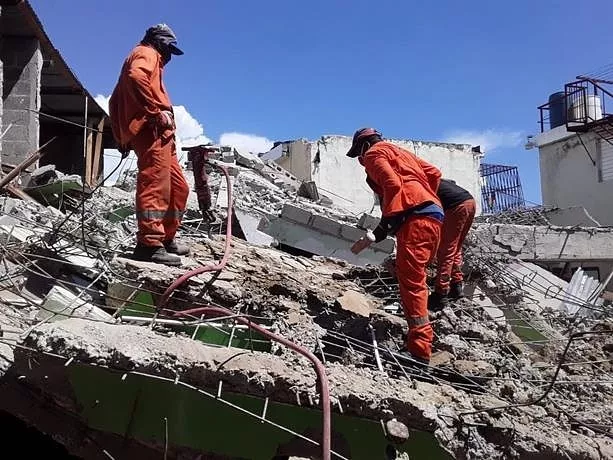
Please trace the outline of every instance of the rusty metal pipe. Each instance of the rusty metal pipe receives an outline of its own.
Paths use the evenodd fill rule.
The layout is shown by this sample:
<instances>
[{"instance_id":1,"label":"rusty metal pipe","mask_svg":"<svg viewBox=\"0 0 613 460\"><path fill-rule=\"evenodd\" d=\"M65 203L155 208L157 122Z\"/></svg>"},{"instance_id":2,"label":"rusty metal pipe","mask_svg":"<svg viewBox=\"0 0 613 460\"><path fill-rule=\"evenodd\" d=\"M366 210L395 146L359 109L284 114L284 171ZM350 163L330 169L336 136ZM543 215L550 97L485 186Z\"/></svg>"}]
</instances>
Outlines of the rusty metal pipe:
<instances>
[{"instance_id":1,"label":"rusty metal pipe","mask_svg":"<svg viewBox=\"0 0 613 460\"><path fill-rule=\"evenodd\" d=\"M158 302L157 309L159 313L166 305L171 294L180 286L188 280L193 277L203 273L223 270L227 263L229 257L232 234L232 186L227 168L218 165L214 165L225 174L228 191L227 223L226 227L224 254L221 260L217 264L204 266L187 272L174 281L165 291Z\"/></svg>"},{"instance_id":2,"label":"rusty metal pipe","mask_svg":"<svg viewBox=\"0 0 613 460\"><path fill-rule=\"evenodd\" d=\"M322 460L331 460L331 416L329 384L324 365L311 351L281 336L277 335L244 317L238 316L234 320L279 343L304 356L312 363L315 369L320 386L321 403L323 415L322 438ZM236 313L222 307L201 307L188 310L175 312L174 316L224 315L232 315Z\"/></svg>"}]
</instances>

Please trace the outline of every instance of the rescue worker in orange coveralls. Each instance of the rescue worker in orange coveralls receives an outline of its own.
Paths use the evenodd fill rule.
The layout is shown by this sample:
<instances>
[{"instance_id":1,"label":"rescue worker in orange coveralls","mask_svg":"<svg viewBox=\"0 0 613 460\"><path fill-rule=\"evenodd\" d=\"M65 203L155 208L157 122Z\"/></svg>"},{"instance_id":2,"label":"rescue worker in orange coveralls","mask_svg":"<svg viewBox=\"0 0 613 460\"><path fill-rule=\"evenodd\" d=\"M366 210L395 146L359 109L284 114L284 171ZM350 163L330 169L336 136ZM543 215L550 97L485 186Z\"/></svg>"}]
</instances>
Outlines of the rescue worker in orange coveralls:
<instances>
[{"instance_id":1,"label":"rescue worker in orange coveralls","mask_svg":"<svg viewBox=\"0 0 613 460\"><path fill-rule=\"evenodd\" d=\"M462 251L463 243L471 227L476 211L476 204L474 199L468 191L457 185L454 181L447 179L442 179L437 193L445 213L440 244L437 254L437 274L434 291L428 299L428 308L434 312L445 307L450 299L456 299L463 296Z\"/></svg>"},{"instance_id":2,"label":"rescue worker in orange coveralls","mask_svg":"<svg viewBox=\"0 0 613 460\"><path fill-rule=\"evenodd\" d=\"M353 244L352 251L357 254L375 242L383 241L388 234L395 234L397 239L396 270L404 313L408 323L407 350L409 357L421 364L429 364L432 351L433 332L428 315L428 290L426 282L426 268L437 252L444 213L436 193L441 177L440 170L410 152L383 140L380 133L372 128L362 128L354 134L351 148L346 156L358 159L365 169L369 186L381 197L382 218L375 230Z\"/></svg>"},{"instance_id":3,"label":"rescue worker in orange coveralls","mask_svg":"<svg viewBox=\"0 0 613 460\"><path fill-rule=\"evenodd\" d=\"M175 132L176 128L172 106L162 78L164 68L173 55L182 55L183 51L178 48L175 34L166 24L159 24L148 29L139 45L134 48L124 62L118 82L109 101L110 116L114 136L124 157L132 149L136 152L138 169L136 197L136 212L138 223L137 243L134 253L134 259L176 266L181 265L180 255L188 255L189 247L175 243L175 236L185 210L189 189L176 155Z\"/></svg>"}]
</instances>

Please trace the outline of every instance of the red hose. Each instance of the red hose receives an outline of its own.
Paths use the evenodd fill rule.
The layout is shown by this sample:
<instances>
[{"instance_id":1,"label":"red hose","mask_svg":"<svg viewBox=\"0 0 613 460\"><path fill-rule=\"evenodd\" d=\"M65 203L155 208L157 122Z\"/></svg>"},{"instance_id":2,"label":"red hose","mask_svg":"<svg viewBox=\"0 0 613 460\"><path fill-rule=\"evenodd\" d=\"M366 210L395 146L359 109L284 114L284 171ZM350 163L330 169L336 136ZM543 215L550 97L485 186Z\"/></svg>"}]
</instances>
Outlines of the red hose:
<instances>
[{"instance_id":1,"label":"red hose","mask_svg":"<svg viewBox=\"0 0 613 460\"><path fill-rule=\"evenodd\" d=\"M307 349L269 331L243 317L238 316L235 320L271 339L284 345L309 359L314 366L320 384L320 388L323 416L322 443L322 460L331 460L331 420L329 384L324 365L314 354ZM186 281L194 276L207 272L220 271L226 266L229 257L232 234L232 188L228 171L224 166L214 165L225 174L228 192L226 237L223 257L218 264L205 266L186 272L171 284L162 295L157 307L158 312L162 311L165 307L171 294ZM232 316L236 313L221 307L201 307L189 310L174 312L174 316L179 316L215 314L219 316Z\"/></svg>"},{"instance_id":2,"label":"red hose","mask_svg":"<svg viewBox=\"0 0 613 460\"><path fill-rule=\"evenodd\" d=\"M329 384L324 365L312 352L305 348L292 342L281 336L277 335L262 327L252 322L247 318L239 316L234 319L240 323L275 341L284 345L309 359L314 366L320 385L320 389L323 417L322 440L322 460L331 460L331 412L330 407ZM228 316L235 315L235 312L221 307L201 307L188 310L175 312L173 316L196 316L205 315Z\"/></svg>"},{"instance_id":3,"label":"red hose","mask_svg":"<svg viewBox=\"0 0 613 460\"><path fill-rule=\"evenodd\" d=\"M230 180L230 176L226 168L222 166L214 165L224 173L226 179L228 200L227 207L227 219L224 254L221 260L218 264L203 266L187 272L178 278L165 290L158 303L157 310L160 311L165 308L170 296L178 287L191 278L203 273L215 271L221 271L226 265L229 257L232 232L232 189Z\"/></svg>"}]
</instances>

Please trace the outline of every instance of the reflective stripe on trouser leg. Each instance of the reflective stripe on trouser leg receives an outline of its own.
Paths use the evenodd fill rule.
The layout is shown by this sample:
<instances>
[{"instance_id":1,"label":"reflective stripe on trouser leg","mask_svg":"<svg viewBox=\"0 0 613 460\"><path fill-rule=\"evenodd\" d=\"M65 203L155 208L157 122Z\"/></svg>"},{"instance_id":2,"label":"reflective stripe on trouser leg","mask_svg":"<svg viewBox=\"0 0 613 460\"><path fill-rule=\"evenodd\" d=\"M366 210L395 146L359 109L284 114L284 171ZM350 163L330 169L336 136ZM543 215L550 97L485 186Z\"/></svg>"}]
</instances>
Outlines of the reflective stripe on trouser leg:
<instances>
[{"instance_id":1,"label":"reflective stripe on trouser leg","mask_svg":"<svg viewBox=\"0 0 613 460\"><path fill-rule=\"evenodd\" d=\"M429 316L424 316L422 317L412 317L408 318L408 322L409 328L413 327L417 327L424 326L428 324L429 324Z\"/></svg>"},{"instance_id":2,"label":"reflective stripe on trouser leg","mask_svg":"<svg viewBox=\"0 0 613 460\"><path fill-rule=\"evenodd\" d=\"M175 237L177 230L180 226L183 214L183 210L185 209L189 193L189 187L177 158L173 140L173 153L170 160L170 181L171 185L170 190L169 209L168 213L164 216L163 222L166 241L172 241Z\"/></svg>"},{"instance_id":3,"label":"reflective stripe on trouser leg","mask_svg":"<svg viewBox=\"0 0 613 460\"><path fill-rule=\"evenodd\" d=\"M136 216L139 220L170 219L177 219L181 220L186 212L184 211L174 211L168 210L164 211L150 210L142 210L136 212Z\"/></svg>"},{"instance_id":4,"label":"reflective stripe on trouser leg","mask_svg":"<svg viewBox=\"0 0 613 460\"><path fill-rule=\"evenodd\" d=\"M174 143L170 139L165 141L156 137L151 127L145 125L132 141L132 145L137 154L138 162L138 168L136 198L136 206L138 225L137 242L147 246L161 246L165 237L165 231L163 223L164 216L169 209L171 184L171 157Z\"/></svg>"},{"instance_id":5,"label":"reflective stripe on trouser leg","mask_svg":"<svg viewBox=\"0 0 613 460\"><path fill-rule=\"evenodd\" d=\"M417 216L411 216L405 223L397 234L397 248L396 267L402 303L405 316L409 325L409 332L407 336L407 348L410 353L420 358L429 359L431 355L433 332L428 316L427 304L428 290L426 283L426 266L436 252L440 235L441 223L429 217Z\"/></svg>"}]
</instances>

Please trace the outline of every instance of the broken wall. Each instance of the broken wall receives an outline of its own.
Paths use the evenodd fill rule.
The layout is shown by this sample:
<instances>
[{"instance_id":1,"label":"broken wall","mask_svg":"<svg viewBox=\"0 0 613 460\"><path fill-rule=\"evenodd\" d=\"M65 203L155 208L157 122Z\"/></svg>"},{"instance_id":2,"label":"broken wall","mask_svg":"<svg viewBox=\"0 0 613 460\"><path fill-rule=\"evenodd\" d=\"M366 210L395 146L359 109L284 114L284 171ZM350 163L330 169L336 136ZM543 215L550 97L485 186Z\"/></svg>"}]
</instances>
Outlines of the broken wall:
<instances>
[{"instance_id":1,"label":"broken wall","mask_svg":"<svg viewBox=\"0 0 613 460\"><path fill-rule=\"evenodd\" d=\"M37 115L34 111L40 110L41 75L43 64L43 58L38 39L30 37L12 37L2 36L0 40L0 59L3 63L2 82L2 121L3 133L10 124L11 127L2 139L2 162L15 165L19 163L30 153L38 148L39 138L39 123ZM10 20L10 15L14 13L12 8L4 7L1 13L4 17L3 21Z\"/></svg>"},{"instance_id":2,"label":"broken wall","mask_svg":"<svg viewBox=\"0 0 613 460\"><path fill-rule=\"evenodd\" d=\"M351 138L346 136L323 136L320 140L313 142L301 140L283 144L282 148L277 150L274 160L300 179L314 181L320 191L330 197L336 205L344 208L356 215L365 212L379 215L380 211L374 195L366 183L364 169L356 160L345 157L351 145ZM439 143L390 139L391 142L415 153L420 157L441 169L443 176L454 180L477 198L480 196L480 180L479 169L481 154L473 152L469 145ZM480 212L480 200L477 199L478 212Z\"/></svg>"},{"instance_id":3,"label":"broken wall","mask_svg":"<svg viewBox=\"0 0 613 460\"><path fill-rule=\"evenodd\" d=\"M613 180L599 182L599 159L600 145L599 138L591 134L582 134L580 140L577 135L565 136L546 144L539 146L540 169L542 200L544 205L565 208L575 206L583 206L591 216L602 225L613 225L613 208L610 204L610 198L613 194Z\"/></svg>"}]
</instances>

